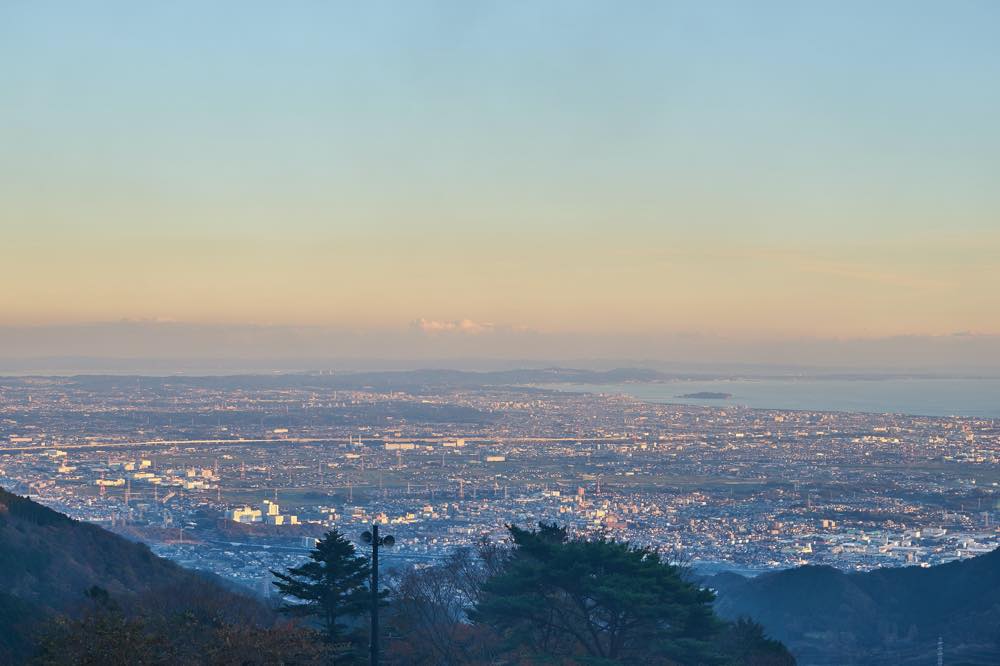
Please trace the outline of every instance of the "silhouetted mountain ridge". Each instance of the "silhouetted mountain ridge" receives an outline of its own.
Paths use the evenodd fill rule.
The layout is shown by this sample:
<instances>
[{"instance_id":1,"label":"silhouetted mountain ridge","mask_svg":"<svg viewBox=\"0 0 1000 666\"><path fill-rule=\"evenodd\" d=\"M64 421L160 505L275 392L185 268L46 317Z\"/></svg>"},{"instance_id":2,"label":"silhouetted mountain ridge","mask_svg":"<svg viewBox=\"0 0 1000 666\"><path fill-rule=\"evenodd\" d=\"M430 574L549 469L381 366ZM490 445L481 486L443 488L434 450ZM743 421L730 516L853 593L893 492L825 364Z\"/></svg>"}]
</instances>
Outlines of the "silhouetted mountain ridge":
<instances>
[{"instance_id":1,"label":"silhouetted mountain ridge","mask_svg":"<svg viewBox=\"0 0 1000 666\"><path fill-rule=\"evenodd\" d=\"M230 591L214 576L185 569L152 553L146 545L133 542L94 525L78 521L26 498L0 489L0 663L12 663L31 643L34 622L54 613L71 613L85 601L84 591L94 586L102 588L118 601L126 603L143 595L155 595L164 607L195 597L211 596L220 600L230 599L242 606L256 603Z\"/></svg>"},{"instance_id":2,"label":"silhouetted mountain ridge","mask_svg":"<svg viewBox=\"0 0 1000 666\"><path fill-rule=\"evenodd\" d=\"M68 379L82 388L104 390L115 387L133 389L137 386L176 385L210 387L246 386L248 382L257 387L309 387L346 390L365 389L418 391L422 388L461 388L556 383L575 383L602 384L641 381L655 381L673 377L656 370L640 368L619 368L605 371L552 367L537 369L521 369L490 371L475 371L435 368L393 371L389 370L327 373L291 373L266 375L206 376L179 376L151 377L132 375L78 375Z\"/></svg>"},{"instance_id":3,"label":"silhouetted mountain ridge","mask_svg":"<svg viewBox=\"0 0 1000 666\"><path fill-rule=\"evenodd\" d=\"M847 573L826 566L808 566L746 578L728 573L711 578L709 584L719 592L715 610L724 617L731 618L747 615L762 623L769 633L786 644L803 664L818 663L864 664L891 657L901 663L935 663L937 641L940 636L953 662L964 659L965 663L1000 663L1000 549L981 556L931 567L884 568L866 572Z\"/></svg>"},{"instance_id":4,"label":"silhouetted mountain ridge","mask_svg":"<svg viewBox=\"0 0 1000 666\"><path fill-rule=\"evenodd\" d=\"M204 577L156 556L143 544L132 542L97 526L75 520L30 500L0 489L0 588L9 594L42 607L59 608L78 599L82 591L91 585L99 585L113 594L134 594L164 585L207 581Z\"/></svg>"}]
</instances>

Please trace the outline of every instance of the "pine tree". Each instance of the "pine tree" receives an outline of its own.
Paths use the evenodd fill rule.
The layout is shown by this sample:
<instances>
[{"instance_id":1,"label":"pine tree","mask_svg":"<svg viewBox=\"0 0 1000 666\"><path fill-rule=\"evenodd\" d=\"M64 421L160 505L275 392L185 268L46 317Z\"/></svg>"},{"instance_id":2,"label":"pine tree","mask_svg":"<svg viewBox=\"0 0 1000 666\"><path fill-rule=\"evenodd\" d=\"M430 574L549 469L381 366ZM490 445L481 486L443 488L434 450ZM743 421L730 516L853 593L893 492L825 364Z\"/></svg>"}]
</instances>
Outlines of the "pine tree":
<instances>
[{"instance_id":1,"label":"pine tree","mask_svg":"<svg viewBox=\"0 0 1000 666\"><path fill-rule=\"evenodd\" d=\"M585 660L601 662L712 664L724 661L713 645L723 626L711 609L713 594L684 579L680 570L662 559L658 552L604 539L591 540L569 539L564 529L542 523L536 532L509 527L515 547L502 572L488 581L471 615L474 622L495 628L512 653L559 660Z\"/></svg>"},{"instance_id":2,"label":"pine tree","mask_svg":"<svg viewBox=\"0 0 1000 666\"><path fill-rule=\"evenodd\" d=\"M344 636L342 620L364 614L369 610L368 586L371 570L368 558L356 554L355 546L339 531L334 530L326 534L309 554L310 561L298 567L289 568L285 574L271 571L277 579L274 583L283 596L293 599L282 607L282 611L293 615L318 617L323 624L327 637L331 641L338 641Z\"/></svg>"}]
</instances>

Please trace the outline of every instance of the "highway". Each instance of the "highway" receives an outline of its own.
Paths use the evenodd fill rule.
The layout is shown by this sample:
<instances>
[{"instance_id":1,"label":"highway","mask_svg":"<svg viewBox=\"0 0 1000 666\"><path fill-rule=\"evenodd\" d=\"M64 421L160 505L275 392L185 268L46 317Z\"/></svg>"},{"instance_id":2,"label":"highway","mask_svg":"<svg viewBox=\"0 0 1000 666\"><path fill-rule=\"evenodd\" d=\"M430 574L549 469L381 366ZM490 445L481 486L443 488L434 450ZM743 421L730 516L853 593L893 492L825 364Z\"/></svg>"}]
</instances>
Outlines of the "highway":
<instances>
[{"instance_id":1,"label":"highway","mask_svg":"<svg viewBox=\"0 0 1000 666\"><path fill-rule=\"evenodd\" d=\"M0 454L35 452L55 449L66 450L123 448L134 449L200 445L225 446L304 444L397 443L438 444L454 441L455 437L415 438L391 438L387 439L375 438L364 440L345 438L306 438L287 437L283 438L258 438L171 440L155 440L135 442L95 442L64 444L51 444L11 447L0 447ZM469 444L525 443L621 442L627 439L622 437L600 437L596 438L574 437L520 437L518 438L502 438L464 439Z\"/></svg>"}]
</instances>

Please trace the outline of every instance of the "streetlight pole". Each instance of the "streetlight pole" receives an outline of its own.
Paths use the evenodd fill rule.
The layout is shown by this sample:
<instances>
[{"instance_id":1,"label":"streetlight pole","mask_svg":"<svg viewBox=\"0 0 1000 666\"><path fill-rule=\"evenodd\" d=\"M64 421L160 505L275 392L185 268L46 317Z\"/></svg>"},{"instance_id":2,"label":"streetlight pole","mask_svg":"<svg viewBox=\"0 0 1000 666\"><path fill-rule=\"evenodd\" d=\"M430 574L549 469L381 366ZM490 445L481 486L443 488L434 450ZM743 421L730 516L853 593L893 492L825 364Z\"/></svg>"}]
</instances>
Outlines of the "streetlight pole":
<instances>
[{"instance_id":1,"label":"streetlight pole","mask_svg":"<svg viewBox=\"0 0 1000 666\"><path fill-rule=\"evenodd\" d=\"M370 666L379 666L379 621L378 617L379 595L379 563L378 556L380 546L391 547L394 543L394 537L390 535L379 537L379 524L373 522L371 532L367 531L362 534L362 540L372 545L372 557L371 564L372 570L371 579L371 628L370 651Z\"/></svg>"},{"instance_id":2,"label":"streetlight pole","mask_svg":"<svg viewBox=\"0 0 1000 666\"><path fill-rule=\"evenodd\" d=\"M378 651L379 623L378 612L379 596L378 592L379 582L379 562L378 557L380 541L379 534L379 524L375 522L372 526L372 594L370 654L371 666L378 666L379 660Z\"/></svg>"}]
</instances>

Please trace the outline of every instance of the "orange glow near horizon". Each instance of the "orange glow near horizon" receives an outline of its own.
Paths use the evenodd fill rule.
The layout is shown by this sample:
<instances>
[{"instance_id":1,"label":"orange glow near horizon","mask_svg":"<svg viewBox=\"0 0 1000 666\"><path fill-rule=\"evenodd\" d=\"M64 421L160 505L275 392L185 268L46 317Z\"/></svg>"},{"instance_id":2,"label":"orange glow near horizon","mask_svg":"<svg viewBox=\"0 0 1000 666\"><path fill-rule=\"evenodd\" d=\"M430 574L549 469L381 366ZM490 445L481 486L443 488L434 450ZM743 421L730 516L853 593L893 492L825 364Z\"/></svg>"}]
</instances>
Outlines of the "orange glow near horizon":
<instances>
[{"instance_id":1,"label":"orange glow near horizon","mask_svg":"<svg viewBox=\"0 0 1000 666\"><path fill-rule=\"evenodd\" d=\"M694 332L743 338L868 338L972 331L1000 335L1000 190L995 188L1000 61L993 6L925 8L920 12L865 6L865 21L856 20L857 7L763 8L734 4L724 13L688 3L452 6L448 3L392 8L320 4L291 13L270 5L175 3L166 6L111 2L98 8L9 3L0 8L0 60L21 64L0 73L6 101L0 112L7 139L0 154L0 219L4 249L0 270L0 324L9 326L133 320L330 326L355 330L400 330L417 321L488 323L516 330L621 336Z\"/></svg>"}]
</instances>

